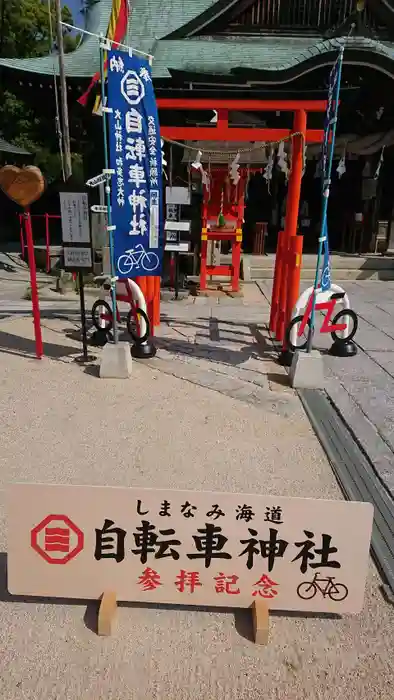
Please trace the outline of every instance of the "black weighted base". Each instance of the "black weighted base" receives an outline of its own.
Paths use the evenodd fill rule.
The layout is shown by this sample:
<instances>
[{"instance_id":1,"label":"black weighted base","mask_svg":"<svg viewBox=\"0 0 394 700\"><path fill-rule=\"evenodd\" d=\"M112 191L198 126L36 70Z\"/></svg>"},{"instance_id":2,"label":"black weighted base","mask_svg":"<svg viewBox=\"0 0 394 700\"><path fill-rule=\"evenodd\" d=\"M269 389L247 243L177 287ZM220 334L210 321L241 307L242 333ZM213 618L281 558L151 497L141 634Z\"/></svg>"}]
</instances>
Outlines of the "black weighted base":
<instances>
[{"instance_id":1,"label":"black weighted base","mask_svg":"<svg viewBox=\"0 0 394 700\"><path fill-rule=\"evenodd\" d=\"M330 355L338 357L352 357L357 355L358 349L356 345L353 341L339 342L341 341L334 341L329 351Z\"/></svg>"},{"instance_id":2,"label":"black weighted base","mask_svg":"<svg viewBox=\"0 0 394 700\"><path fill-rule=\"evenodd\" d=\"M97 359L96 356L90 355L85 355L87 356L82 355L74 359L75 362L81 365L85 364L89 364L93 362Z\"/></svg>"},{"instance_id":3,"label":"black weighted base","mask_svg":"<svg viewBox=\"0 0 394 700\"><path fill-rule=\"evenodd\" d=\"M145 343L141 344L134 344L131 348L131 354L133 358L140 359L148 359L154 357L156 354L157 350L151 340L149 340Z\"/></svg>"},{"instance_id":4,"label":"black weighted base","mask_svg":"<svg viewBox=\"0 0 394 700\"><path fill-rule=\"evenodd\" d=\"M106 343L112 338L111 334L107 331L103 329L96 329L91 336L89 341L91 345L98 347L102 347L106 345Z\"/></svg>"},{"instance_id":5,"label":"black weighted base","mask_svg":"<svg viewBox=\"0 0 394 700\"><path fill-rule=\"evenodd\" d=\"M288 349L286 350L282 350L278 359L278 363L283 366L287 367L291 366L294 355L294 352Z\"/></svg>"}]
</instances>

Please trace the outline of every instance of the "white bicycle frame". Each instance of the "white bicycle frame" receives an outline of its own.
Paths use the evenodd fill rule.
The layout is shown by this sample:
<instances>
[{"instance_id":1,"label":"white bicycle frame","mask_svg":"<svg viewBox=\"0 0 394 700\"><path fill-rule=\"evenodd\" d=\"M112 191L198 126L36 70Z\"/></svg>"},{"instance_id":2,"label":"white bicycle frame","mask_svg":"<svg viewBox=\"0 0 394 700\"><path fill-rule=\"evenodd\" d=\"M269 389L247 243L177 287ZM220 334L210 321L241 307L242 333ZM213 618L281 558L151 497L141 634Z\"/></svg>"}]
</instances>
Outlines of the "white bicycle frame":
<instances>
[{"instance_id":1,"label":"white bicycle frame","mask_svg":"<svg viewBox=\"0 0 394 700\"><path fill-rule=\"evenodd\" d=\"M130 292L133 299L136 303L137 307L147 314L147 307L145 298L140 288L134 280L128 278L120 280L116 279L116 295L123 296ZM140 335L143 337L146 333L147 329L147 325L143 317L140 317L139 321L140 329ZM99 294L99 299L105 302L108 293L104 288L104 286L101 286ZM105 328L105 321L100 318L100 325ZM122 289L122 286L126 287L126 290ZM144 341L143 345L148 341Z\"/></svg>"},{"instance_id":2,"label":"white bicycle frame","mask_svg":"<svg viewBox=\"0 0 394 700\"><path fill-rule=\"evenodd\" d=\"M344 293L344 298L337 300L342 303L344 309L350 309L349 297L343 288L335 284L332 284L329 290L323 292L318 290L317 288L316 303L324 303L330 300L333 293ZM308 287L301 295L297 301L292 313L292 319L301 315L305 310L311 295L314 289L313 287ZM297 347L297 329L294 325L291 330L290 339L291 344L295 347ZM341 332L345 338L348 333L348 324L345 329Z\"/></svg>"}]
</instances>

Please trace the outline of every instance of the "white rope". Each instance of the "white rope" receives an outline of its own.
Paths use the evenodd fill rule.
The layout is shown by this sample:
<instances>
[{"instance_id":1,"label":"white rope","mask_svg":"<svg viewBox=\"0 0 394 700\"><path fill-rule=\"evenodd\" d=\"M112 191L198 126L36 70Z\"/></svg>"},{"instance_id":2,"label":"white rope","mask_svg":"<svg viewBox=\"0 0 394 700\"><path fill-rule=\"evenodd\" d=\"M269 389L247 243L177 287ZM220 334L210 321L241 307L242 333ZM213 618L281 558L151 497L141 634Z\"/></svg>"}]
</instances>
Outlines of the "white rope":
<instances>
[{"instance_id":1,"label":"white rope","mask_svg":"<svg viewBox=\"0 0 394 700\"><path fill-rule=\"evenodd\" d=\"M301 136L304 140L305 136L302 132L293 132L279 141L266 141L256 142L252 147L243 149L238 148L233 150L219 151L203 149L199 146L191 146L184 143L163 137L164 141L170 144L179 146L188 151L202 152L202 155L208 156L215 155L224 156L228 157L234 155L245 153L250 153L256 150L261 150L263 146L269 145L275 147L284 142L292 140L295 136ZM213 134L213 140L215 140Z\"/></svg>"},{"instance_id":2,"label":"white rope","mask_svg":"<svg viewBox=\"0 0 394 700\"><path fill-rule=\"evenodd\" d=\"M82 33L96 38L100 41L104 41L108 43L112 44L125 49L134 53L147 57L151 63L154 58L151 54L135 49L132 47L108 38L88 31L77 26L68 24L64 22L61 22L61 25L66 27L72 30L76 30Z\"/></svg>"}]
</instances>

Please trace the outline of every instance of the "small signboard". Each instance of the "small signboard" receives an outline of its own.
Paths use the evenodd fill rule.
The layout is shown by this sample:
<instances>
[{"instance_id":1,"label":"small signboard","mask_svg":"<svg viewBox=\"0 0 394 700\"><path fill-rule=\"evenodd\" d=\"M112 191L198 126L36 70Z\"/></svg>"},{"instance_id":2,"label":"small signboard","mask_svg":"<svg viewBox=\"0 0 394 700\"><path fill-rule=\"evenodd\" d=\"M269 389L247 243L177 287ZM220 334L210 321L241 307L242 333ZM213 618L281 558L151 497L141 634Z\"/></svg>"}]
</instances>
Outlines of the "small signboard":
<instances>
[{"instance_id":1,"label":"small signboard","mask_svg":"<svg viewBox=\"0 0 394 700\"><path fill-rule=\"evenodd\" d=\"M62 225L62 237L63 243L67 243L76 245L86 243L90 244L90 236L89 213L88 197L86 193L78 193L60 192L61 221Z\"/></svg>"},{"instance_id":2,"label":"small signboard","mask_svg":"<svg viewBox=\"0 0 394 700\"><path fill-rule=\"evenodd\" d=\"M174 252L188 252L190 247L190 237L191 221L176 221L170 220L165 222L165 251Z\"/></svg>"},{"instance_id":3,"label":"small signboard","mask_svg":"<svg viewBox=\"0 0 394 700\"><path fill-rule=\"evenodd\" d=\"M65 270L74 272L91 270L93 266L92 255L92 249L89 247L84 247L64 246L64 266Z\"/></svg>"},{"instance_id":4,"label":"small signboard","mask_svg":"<svg viewBox=\"0 0 394 700\"><path fill-rule=\"evenodd\" d=\"M178 186L174 187L168 186L165 191L166 203L168 205L183 205L189 206L191 202L190 191L189 187L180 187Z\"/></svg>"},{"instance_id":5,"label":"small signboard","mask_svg":"<svg viewBox=\"0 0 394 700\"><path fill-rule=\"evenodd\" d=\"M255 495L110 487L56 486L17 484L7 488L8 526L8 589L12 594L97 599L106 591L114 591L119 600L177 604L248 607L255 601L264 599L270 609L340 613L357 613L362 609L368 565L373 513L373 506L367 503L276 497Z\"/></svg>"},{"instance_id":6,"label":"small signboard","mask_svg":"<svg viewBox=\"0 0 394 700\"><path fill-rule=\"evenodd\" d=\"M102 172L96 176L86 181L86 185L93 188L105 183L109 178L110 174L109 172ZM112 175L112 170L111 173Z\"/></svg>"}]
</instances>

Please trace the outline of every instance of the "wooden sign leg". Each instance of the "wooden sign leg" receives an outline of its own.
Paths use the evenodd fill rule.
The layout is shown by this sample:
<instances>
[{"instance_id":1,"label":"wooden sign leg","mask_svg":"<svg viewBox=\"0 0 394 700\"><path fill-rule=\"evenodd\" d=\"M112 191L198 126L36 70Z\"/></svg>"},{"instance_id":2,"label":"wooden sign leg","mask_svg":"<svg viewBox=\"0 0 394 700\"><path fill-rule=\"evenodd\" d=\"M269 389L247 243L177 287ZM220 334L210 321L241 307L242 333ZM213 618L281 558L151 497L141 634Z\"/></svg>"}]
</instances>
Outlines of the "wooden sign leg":
<instances>
[{"instance_id":1,"label":"wooden sign leg","mask_svg":"<svg viewBox=\"0 0 394 700\"><path fill-rule=\"evenodd\" d=\"M116 593L112 591L105 591L101 598L98 614L98 626L97 630L99 636L110 636L112 633L117 611L117 604Z\"/></svg>"},{"instance_id":2,"label":"wooden sign leg","mask_svg":"<svg viewBox=\"0 0 394 700\"><path fill-rule=\"evenodd\" d=\"M261 645L265 645L268 643L269 631L269 610L265 601L254 601L252 607L252 613L254 636L255 643Z\"/></svg>"}]
</instances>

